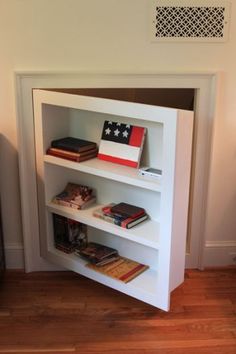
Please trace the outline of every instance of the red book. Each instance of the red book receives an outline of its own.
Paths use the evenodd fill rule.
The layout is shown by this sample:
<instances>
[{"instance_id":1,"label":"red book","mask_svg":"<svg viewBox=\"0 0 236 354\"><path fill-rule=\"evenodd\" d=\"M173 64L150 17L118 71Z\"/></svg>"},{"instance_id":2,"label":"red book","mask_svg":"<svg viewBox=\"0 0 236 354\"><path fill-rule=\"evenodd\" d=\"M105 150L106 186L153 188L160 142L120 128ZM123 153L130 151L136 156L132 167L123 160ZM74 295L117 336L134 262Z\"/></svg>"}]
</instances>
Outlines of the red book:
<instances>
[{"instance_id":1,"label":"red book","mask_svg":"<svg viewBox=\"0 0 236 354\"><path fill-rule=\"evenodd\" d=\"M47 151L47 154L53 156L62 158L73 161L78 162L86 161L87 160L93 158L97 156L97 149L89 150L85 152L81 153L70 152L62 149L53 148L49 148Z\"/></svg>"},{"instance_id":2,"label":"red book","mask_svg":"<svg viewBox=\"0 0 236 354\"><path fill-rule=\"evenodd\" d=\"M122 221L121 220L121 225L120 225L121 227L129 229L142 222L146 220L147 218L148 220L148 215L146 214L143 215L136 218L128 218Z\"/></svg>"},{"instance_id":3,"label":"red book","mask_svg":"<svg viewBox=\"0 0 236 354\"><path fill-rule=\"evenodd\" d=\"M141 214L135 217L127 217L118 215L111 212L111 208L113 207L114 203L111 203L111 204L104 206L99 213L99 216L99 217L104 219L105 220L107 220L106 217L112 219L108 222L112 222L112 220L114 224L119 226L125 228L129 229L148 219L148 216L145 211ZM97 215L93 215L97 217L98 217ZM104 218L103 216L104 214Z\"/></svg>"},{"instance_id":4,"label":"red book","mask_svg":"<svg viewBox=\"0 0 236 354\"><path fill-rule=\"evenodd\" d=\"M132 218L132 219L136 218L145 214L145 209L137 206L122 202L120 203L115 205L110 208L111 213L112 213L128 218Z\"/></svg>"}]
</instances>

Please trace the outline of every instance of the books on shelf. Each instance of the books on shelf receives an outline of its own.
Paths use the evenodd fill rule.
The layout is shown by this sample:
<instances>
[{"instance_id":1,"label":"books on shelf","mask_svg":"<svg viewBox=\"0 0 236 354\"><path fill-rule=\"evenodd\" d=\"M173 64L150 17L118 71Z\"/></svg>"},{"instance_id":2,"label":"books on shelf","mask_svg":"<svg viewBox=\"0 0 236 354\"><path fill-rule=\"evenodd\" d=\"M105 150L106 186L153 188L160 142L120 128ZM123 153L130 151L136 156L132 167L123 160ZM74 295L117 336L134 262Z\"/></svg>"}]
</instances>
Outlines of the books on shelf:
<instances>
[{"instance_id":1,"label":"books on shelf","mask_svg":"<svg viewBox=\"0 0 236 354\"><path fill-rule=\"evenodd\" d=\"M138 168L140 163L141 155L143 148L146 132L146 128L138 126L129 125L124 123L114 122L106 120L104 123L101 140L99 146L98 158L107 161L128 166L135 168Z\"/></svg>"},{"instance_id":2,"label":"books on shelf","mask_svg":"<svg viewBox=\"0 0 236 354\"><path fill-rule=\"evenodd\" d=\"M120 258L117 250L113 248L97 243L93 242L89 242L85 248L76 250L75 253L76 255L80 256L85 259L91 263L96 265L97 266L101 266L112 262Z\"/></svg>"},{"instance_id":3,"label":"books on shelf","mask_svg":"<svg viewBox=\"0 0 236 354\"><path fill-rule=\"evenodd\" d=\"M71 137L64 137L66 138L57 139L52 141L51 143L51 147L65 150L73 152L79 153L97 148L97 144L94 142L89 141L82 139Z\"/></svg>"},{"instance_id":4,"label":"books on shelf","mask_svg":"<svg viewBox=\"0 0 236 354\"><path fill-rule=\"evenodd\" d=\"M77 162L81 162L96 157L98 152L97 144L94 142L89 141L77 138L69 137L59 139L51 141L51 147L48 148L46 153L53 156L58 157Z\"/></svg>"},{"instance_id":5,"label":"books on shelf","mask_svg":"<svg viewBox=\"0 0 236 354\"><path fill-rule=\"evenodd\" d=\"M144 208L143 208L133 205L123 202L116 204L111 207L110 211L114 214L118 215L122 217L131 218L135 218L141 216L145 214L145 212Z\"/></svg>"},{"instance_id":6,"label":"books on shelf","mask_svg":"<svg viewBox=\"0 0 236 354\"><path fill-rule=\"evenodd\" d=\"M93 264L89 263L86 266L89 268L121 281L125 283L129 282L130 281L149 268L148 266L138 262L122 257L118 258L120 259L114 261L109 264L104 265L100 266L99 267Z\"/></svg>"},{"instance_id":7,"label":"books on shelf","mask_svg":"<svg viewBox=\"0 0 236 354\"><path fill-rule=\"evenodd\" d=\"M85 161L89 159L94 158L97 156L98 150L97 148L86 151L79 153L69 151L57 148L50 148L48 149L47 150L47 154L53 156L62 158L77 162L80 162Z\"/></svg>"},{"instance_id":8,"label":"books on shelf","mask_svg":"<svg viewBox=\"0 0 236 354\"><path fill-rule=\"evenodd\" d=\"M134 208L142 209L142 214L141 211L137 212L134 214L130 214L126 213L125 215L121 215L120 213L112 212L112 209L119 204L112 203L102 207L98 208L93 211L93 216L99 218L103 220L119 226L125 228L129 229L135 226L148 219L148 216L143 208L136 207ZM116 210L120 210L120 208L118 209L114 209ZM124 204L126 203L121 203Z\"/></svg>"},{"instance_id":9,"label":"books on shelf","mask_svg":"<svg viewBox=\"0 0 236 354\"><path fill-rule=\"evenodd\" d=\"M66 253L72 253L76 249L84 248L87 244L87 225L83 224L79 222L65 217L57 214L52 214L53 218L54 242L55 247L60 250Z\"/></svg>"},{"instance_id":10,"label":"books on shelf","mask_svg":"<svg viewBox=\"0 0 236 354\"><path fill-rule=\"evenodd\" d=\"M96 197L93 194L93 189L87 186L72 183L68 183L63 191L54 197L52 201L54 203L72 208L77 209L83 209L94 203L96 201Z\"/></svg>"}]
</instances>

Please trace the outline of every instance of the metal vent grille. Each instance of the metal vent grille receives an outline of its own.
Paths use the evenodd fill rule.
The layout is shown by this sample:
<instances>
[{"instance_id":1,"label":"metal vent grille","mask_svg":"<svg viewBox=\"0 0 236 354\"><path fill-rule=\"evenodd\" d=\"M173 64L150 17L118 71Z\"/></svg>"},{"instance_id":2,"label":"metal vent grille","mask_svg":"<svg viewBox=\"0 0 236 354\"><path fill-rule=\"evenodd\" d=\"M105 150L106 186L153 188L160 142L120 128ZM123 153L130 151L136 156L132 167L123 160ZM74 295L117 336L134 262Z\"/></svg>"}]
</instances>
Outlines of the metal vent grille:
<instances>
[{"instance_id":1,"label":"metal vent grille","mask_svg":"<svg viewBox=\"0 0 236 354\"><path fill-rule=\"evenodd\" d=\"M152 21L154 34L156 40L169 40L212 41L226 41L226 28L228 25L229 9L229 5L223 1L177 1L154 1L154 20Z\"/></svg>"}]
</instances>

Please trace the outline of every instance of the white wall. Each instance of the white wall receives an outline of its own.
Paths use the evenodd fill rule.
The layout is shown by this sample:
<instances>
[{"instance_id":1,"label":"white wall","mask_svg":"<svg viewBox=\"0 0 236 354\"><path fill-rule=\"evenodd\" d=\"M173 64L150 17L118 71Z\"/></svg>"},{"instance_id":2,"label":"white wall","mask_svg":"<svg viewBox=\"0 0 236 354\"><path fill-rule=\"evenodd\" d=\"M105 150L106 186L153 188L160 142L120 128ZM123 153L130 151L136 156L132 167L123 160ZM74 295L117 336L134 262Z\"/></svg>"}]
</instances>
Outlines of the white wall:
<instances>
[{"instance_id":1,"label":"white wall","mask_svg":"<svg viewBox=\"0 0 236 354\"><path fill-rule=\"evenodd\" d=\"M2 216L4 223L5 242L7 250L16 252L16 259L22 243L19 195L17 155L17 142L14 79L14 70L81 71L132 71L141 72L149 70L154 72L183 71L223 71L223 77L218 104L218 112L215 123L210 179L209 200L206 223L207 244L211 250L216 246L224 247L236 245L236 118L236 65L236 4L232 1L231 12L230 37L226 43L151 43L148 36L148 0L0 0L0 118L1 148L0 152Z\"/></svg>"}]
</instances>

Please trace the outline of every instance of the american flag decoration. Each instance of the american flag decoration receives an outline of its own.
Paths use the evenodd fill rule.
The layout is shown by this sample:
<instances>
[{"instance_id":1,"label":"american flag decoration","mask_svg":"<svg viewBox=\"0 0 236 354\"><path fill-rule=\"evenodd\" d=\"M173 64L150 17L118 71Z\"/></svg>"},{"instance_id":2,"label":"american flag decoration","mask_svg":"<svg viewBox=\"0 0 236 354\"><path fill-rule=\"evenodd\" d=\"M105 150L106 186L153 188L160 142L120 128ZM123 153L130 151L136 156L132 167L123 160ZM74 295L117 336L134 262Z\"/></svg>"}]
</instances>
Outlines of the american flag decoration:
<instances>
[{"instance_id":1,"label":"american flag decoration","mask_svg":"<svg viewBox=\"0 0 236 354\"><path fill-rule=\"evenodd\" d=\"M133 126L128 124L116 122L108 121L106 120L104 123L101 140L99 147L99 151L98 156L99 159L111 162L128 166L138 168L140 160L146 132L146 128L137 126Z\"/></svg>"}]
</instances>

